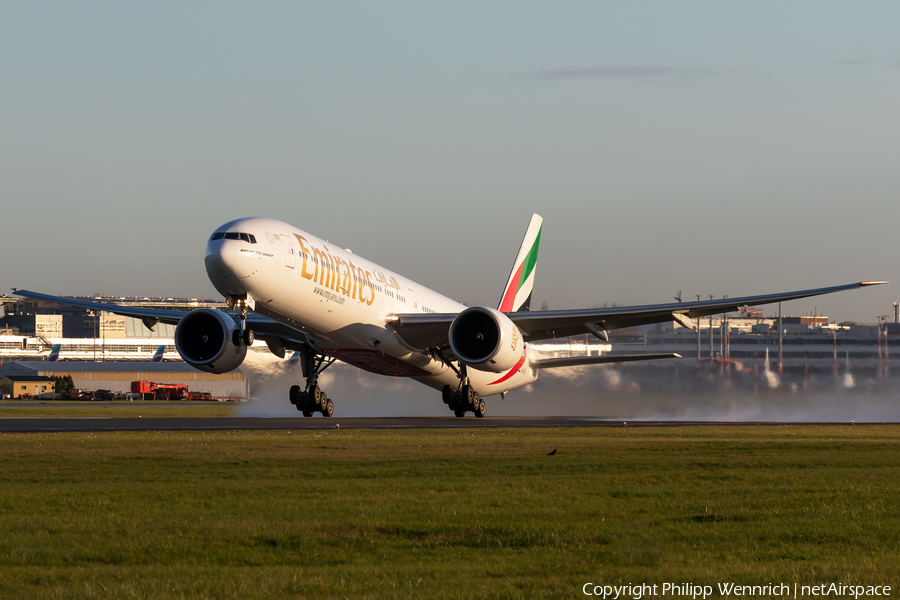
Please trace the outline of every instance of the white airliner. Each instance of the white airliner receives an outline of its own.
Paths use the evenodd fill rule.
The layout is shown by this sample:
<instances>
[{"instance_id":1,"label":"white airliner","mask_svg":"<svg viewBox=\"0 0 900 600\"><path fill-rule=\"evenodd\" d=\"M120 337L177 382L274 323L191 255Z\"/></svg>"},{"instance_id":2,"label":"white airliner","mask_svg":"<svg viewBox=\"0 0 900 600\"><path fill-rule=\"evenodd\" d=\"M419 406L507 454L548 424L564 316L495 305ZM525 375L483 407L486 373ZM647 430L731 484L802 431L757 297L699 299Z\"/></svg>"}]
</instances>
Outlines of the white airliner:
<instances>
[{"instance_id":1,"label":"white airliner","mask_svg":"<svg viewBox=\"0 0 900 600\"><path fill-rule=\"evenodd\" d=\"M697 317L734 311L743 306L765 304L852 289L886 282L869 282L761 296L643 306L547 311L529 310L543 218L533 215L497 307L468 307L330 243L280 221L266 218L243 218L221 225L208 239L204 262L210 281L226 299L233 313L204 308L188 312L127 307L14 289L15 295L140 318L150 329L159 322L176 324L175 345L182 358L196 369L221 374L239 367L255 337L264 340L273 354L283 358L286 350L298 352L305 385L292 385L288 398L305 416L333 414L333 403L318 385L318 376L337 359L378 375L413 378L442 392L442 400L460 418L470 411L480 418L485 415L484 397L501 394L535 381L542 369L578 365L678 357L674 354L538 358L527 342L591 333L607 341L607 331L651 323L674 321L690 329Z\"/></svg>"}]
</instances>

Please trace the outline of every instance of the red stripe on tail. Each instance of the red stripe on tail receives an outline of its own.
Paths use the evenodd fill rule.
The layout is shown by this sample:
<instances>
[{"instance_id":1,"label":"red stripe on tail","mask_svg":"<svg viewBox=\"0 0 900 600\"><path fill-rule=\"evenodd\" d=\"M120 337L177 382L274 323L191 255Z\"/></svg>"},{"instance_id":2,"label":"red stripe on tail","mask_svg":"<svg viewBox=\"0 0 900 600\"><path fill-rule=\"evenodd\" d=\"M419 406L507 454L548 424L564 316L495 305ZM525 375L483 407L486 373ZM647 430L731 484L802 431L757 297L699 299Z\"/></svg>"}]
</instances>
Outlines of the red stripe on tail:
<instances>
[{"instance_id":1,"label":"red stripe on tail","mask_svg":"<svg viewBox=\"0 0 900 600\"><path fill-rule=\"evenodd\" d=\"M504 296L499 309L500 312L512 312L515 300L520 284L520 279L524 262L520 264L513 278L511 279L510 284Z\"/></svg>"}]
</instances>

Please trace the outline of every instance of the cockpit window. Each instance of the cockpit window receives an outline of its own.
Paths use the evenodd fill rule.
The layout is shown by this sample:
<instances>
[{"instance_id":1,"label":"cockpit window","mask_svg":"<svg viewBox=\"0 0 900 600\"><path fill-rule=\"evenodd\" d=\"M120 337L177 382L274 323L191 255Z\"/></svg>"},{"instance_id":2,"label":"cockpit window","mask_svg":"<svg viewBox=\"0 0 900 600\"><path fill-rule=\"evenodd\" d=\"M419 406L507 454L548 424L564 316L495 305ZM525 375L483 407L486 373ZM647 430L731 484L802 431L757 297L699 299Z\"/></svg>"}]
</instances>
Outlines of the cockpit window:
<instances>
[{"instance_id":1,"label":"cockpit window","mask_svg":"<svg viewBox=\"0 0 900 600\"><path fill-rule=\"evenodd\" d=\"M224 239L233 240L241 240L253 244L257 243L255 236L251 234L239 232L214 232L208 241L212 241Z\"/></svg>"}]
</instances>

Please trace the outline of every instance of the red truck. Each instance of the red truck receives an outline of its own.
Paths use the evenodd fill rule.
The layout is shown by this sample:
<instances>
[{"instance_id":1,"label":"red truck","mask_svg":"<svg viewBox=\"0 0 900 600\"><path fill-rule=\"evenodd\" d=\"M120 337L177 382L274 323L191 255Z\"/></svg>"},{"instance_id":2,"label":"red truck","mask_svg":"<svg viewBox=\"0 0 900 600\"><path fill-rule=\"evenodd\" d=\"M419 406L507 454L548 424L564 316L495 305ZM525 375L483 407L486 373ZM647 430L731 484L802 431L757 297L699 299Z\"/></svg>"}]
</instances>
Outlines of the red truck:
<instances>
[{"instance_id":1,"label":"red truck","mask_svg":"<svg viewBox=\"0 0 900 600\"><path fill-rule=\"evenodd\" d=\"M146 381L133 381L131 385L131 391L136 394L140 394L142 399L171 400L185 400L188 396L188 386L183 384L158 384L154 382Z\"/></svg>"}]
</instances>

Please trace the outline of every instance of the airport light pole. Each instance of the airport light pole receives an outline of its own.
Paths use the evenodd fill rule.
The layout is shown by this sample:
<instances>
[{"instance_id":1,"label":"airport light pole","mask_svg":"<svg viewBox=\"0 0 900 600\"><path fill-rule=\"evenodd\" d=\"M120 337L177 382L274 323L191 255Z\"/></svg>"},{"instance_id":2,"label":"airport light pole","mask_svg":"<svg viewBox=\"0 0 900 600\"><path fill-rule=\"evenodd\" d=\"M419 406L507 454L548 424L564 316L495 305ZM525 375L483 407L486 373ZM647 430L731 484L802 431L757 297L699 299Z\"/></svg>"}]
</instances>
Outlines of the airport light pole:
<instances>
[{"instance_id":1,"label":"airport light pole","mask_svg":"<svg viewBox=\"0 0 900 600\"><path fill-rule=\"evenodd\" d=\"M699 316L697 319L697 362L701 362L701 333L700 326L701 320Z\"/></svg>"},{"instance_id":2,"label":"airport light pole","mask_svg":"<svg viewBox=\"0 0 900 600\"><path fill-rule=\"evenodd\" d=\"M723 357L730 360L730 332L729 328L728 323L727 313L723 313L724 335L724 350ZM727 299L729 297L727 295L723 295L723 299Z\"/></svg>"},{"instance_id":3,"label":"airport light pole","mask_svg":"<svg viewBox=\"0 0 900 600\"><path fill-rule=\"evenodd\" d=\"M698 315L697 322L697 363L701 362L701 329L700 325L701 323L701 319ZM696 296L698 303L700 300L701 294L697 294Z\"/></svg>"},{"instance_id":4,"label":"airport light pole","mask_svg":"<svg viewBox=\"0 0 900 600\"><path fill-rule=\"evenodd\" d=\"M836 327L833 331L833 374L836 379L838 372L838 360L836 342Z\"/></svg>"},{"instance_id":5,"label":"airport light pole","mask_svg":"<svg viewBox=\"0 0 900 600\"><path fill-rule=\"evenodd\" d=\"M889 315L879 316L878 335L879 370L879 377L882 378L886 377L887 371L887 361L888 355L887 350L888 346L887 335L887 326Z\"/></svg>"},{"instance_id":6,"label":"airport light pole","mask_svg":"<svg viewBox=\"0 0 900 600\"><path fill-rule=\"evenodd\" d=\"M782 311L782 305L780 301L778 304L778 317L779 339L778 369L779 375L783 373L783 334Z\"/></svg>"}]
</instances>

